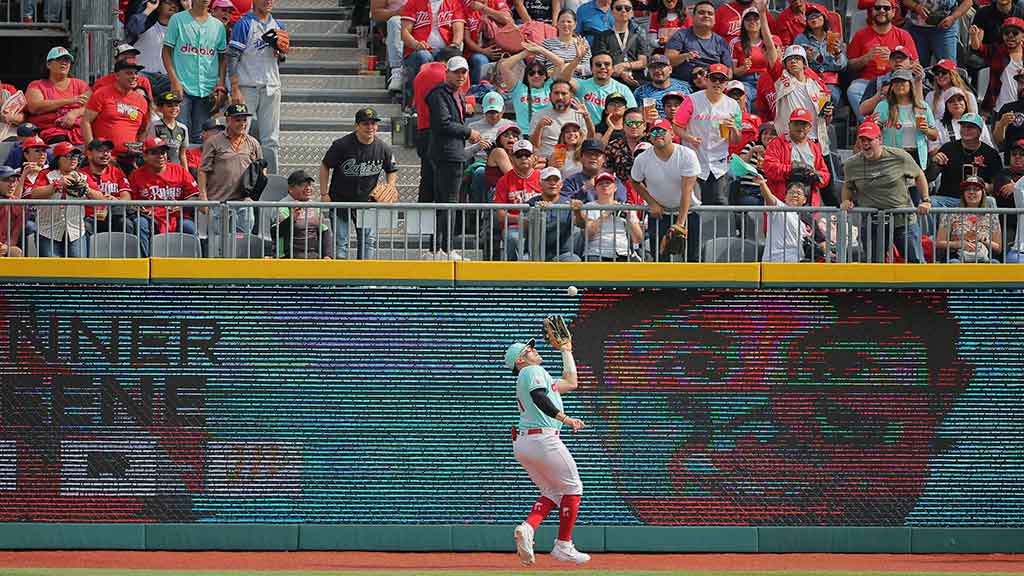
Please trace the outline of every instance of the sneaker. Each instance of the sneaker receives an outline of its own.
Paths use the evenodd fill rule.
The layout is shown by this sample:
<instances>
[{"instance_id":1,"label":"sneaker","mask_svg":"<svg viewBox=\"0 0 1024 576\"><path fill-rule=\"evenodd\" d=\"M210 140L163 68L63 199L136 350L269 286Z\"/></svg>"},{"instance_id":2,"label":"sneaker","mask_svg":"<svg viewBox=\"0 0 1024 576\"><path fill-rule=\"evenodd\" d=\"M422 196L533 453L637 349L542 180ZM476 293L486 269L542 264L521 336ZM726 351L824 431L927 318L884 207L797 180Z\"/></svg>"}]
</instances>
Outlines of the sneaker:
<instances>
[{"instance_id":1,"label":"sneaker","mask_svg":"<svg viewBox=\"0 0 1024 576\"><path fill-rule=\"evenodd\" d=\"M469 259L463 256L455 250L453 250L447 255L447 259L454 261L469 261Z\"/></svg>"},{"instance_id":2,"label":"sneaker","mask_svg":"<svg viewBox=\"0 0 1024 576\"><path fill-rule=\"evenodd\" d=\"M531 565L535 562L534 545L534 530L532 526L525 522L516 527L514 534L517 547L517 554L522 563L527 565Z\"/></svg>"},{"instance_id":3,"label":"sneaker","mask_svg":"<svg viewBox=\"0 0 1024 576\"><path fill-rule=\"evenodd\" d=\"M400 67L392 69L388 85L388 92L400 92L403 87L403 68Z\"/></svg>"},{"instance_id":4,"label":"sneaker","mask_svg":"<svg viewBox=\"0 0 1024 576\"><path fill-rule=\"evenodd\" d=\"M557 560L579 564L583 564L587 562L591 559L590 555L580 552L576 549L571 541L562 541L556 539L554 546L551 552L551 556Z\"/></svg>"}]
</instances>

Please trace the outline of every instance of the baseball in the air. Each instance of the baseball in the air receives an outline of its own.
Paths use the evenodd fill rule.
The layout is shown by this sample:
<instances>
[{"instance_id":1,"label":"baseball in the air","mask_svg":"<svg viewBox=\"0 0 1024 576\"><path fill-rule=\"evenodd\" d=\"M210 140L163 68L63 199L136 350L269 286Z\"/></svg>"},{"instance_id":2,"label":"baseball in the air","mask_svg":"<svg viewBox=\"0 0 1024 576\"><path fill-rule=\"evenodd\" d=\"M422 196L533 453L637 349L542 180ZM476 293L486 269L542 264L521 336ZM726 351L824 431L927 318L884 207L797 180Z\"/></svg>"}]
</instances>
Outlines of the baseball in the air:
<instances>
[{"instance_id":1,"label":"baseball in the air","mask_svg":"<svg viewBox=\"0 0 1024 576\"><path fill-rule=\"evenodd\" d=\"M578 292L578 291L577 287L573 286L569 286L566 291L567 295L570 296L576 296Z\"/></svg>"}]
</instances>

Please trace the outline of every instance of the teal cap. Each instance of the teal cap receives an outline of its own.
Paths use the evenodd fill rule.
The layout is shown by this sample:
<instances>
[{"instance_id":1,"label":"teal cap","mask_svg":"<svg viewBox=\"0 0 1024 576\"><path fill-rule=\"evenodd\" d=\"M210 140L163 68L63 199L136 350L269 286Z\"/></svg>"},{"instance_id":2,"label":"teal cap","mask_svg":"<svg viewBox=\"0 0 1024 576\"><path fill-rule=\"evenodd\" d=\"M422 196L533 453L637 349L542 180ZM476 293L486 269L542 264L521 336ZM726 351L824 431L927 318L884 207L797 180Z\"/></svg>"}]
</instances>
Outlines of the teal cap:
<instances>
[{"instance_id":1,"label":"teal cap","mask_svg":"<svg viewBox=\"0 0 1024 576\"><path fill-rule=\"evenodd\" d=\"M74 61L74 58L70 52L65 48L61 46L57 46L52 48L48 53L46 59L47 62L61 58L66 57Z\"/></svg>"},{"instance_id":2,"label":"teal cap","mask_svg":"<svg viewBox=\"0 0 1024 576\"><path fill-rule=\"evenodd\" d=\"M961 116L959 123L967 123L972 124L983 130L984 125L984 121L980 115L976 113L966 113Z\"/></svg>"},{"instance_id":3,"label":"teal cap","mask_svg":"<svg viewBox=\"0 0 1024 576\"><path fill-rule=\"evenodd\" d=\"M531 339L525 343L517 342L513 343L506 349L505 356L505 364L507 368L514 369L516 361L525 349L529 347L534 347L535 343L535 339Z\"/></svg>"},{"instance_id":4,"label":"teal cap","mask_svg":"<svg viewBox=\"0 0 1024 576\"><path fill-rule=\"evenodd\" d=\"M489 92L482 98L482 108L485 113L490 112L502 112L504 109L504 98L497 92Z\"/></svg>"}]
</instances>

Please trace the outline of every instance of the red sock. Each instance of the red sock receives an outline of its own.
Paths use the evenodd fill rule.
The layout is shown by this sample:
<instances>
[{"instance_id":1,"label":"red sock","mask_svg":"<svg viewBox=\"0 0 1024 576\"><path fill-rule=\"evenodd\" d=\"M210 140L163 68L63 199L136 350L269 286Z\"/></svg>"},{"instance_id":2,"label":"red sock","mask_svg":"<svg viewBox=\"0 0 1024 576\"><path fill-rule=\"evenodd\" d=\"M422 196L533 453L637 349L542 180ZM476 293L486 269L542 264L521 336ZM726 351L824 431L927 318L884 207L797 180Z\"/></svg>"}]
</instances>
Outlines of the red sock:
<instances>
[{"instance_id":1,"label":"red sock","mask_svg":"<svg viewBox=\"0 0 1024 576\"><path fill-rule=\"evenodd\" d=\"M535 503L526 520L529 525L535 529L537 529L549 513L549 512L558 507L553 501L546 497L540 497Z\"/></svg>"},{"instance_id":2,"label":"red sock","mask_svg":"<svg viewBox=\"0 0 1024 576\"><path fill-rule=\"evenodd\" d=\"M581 499L581 495L563 495L560 508L560 519L558 539L569 543L572 539L572 532L577 519L578 511Z\"/></svg>"}]
</instances>

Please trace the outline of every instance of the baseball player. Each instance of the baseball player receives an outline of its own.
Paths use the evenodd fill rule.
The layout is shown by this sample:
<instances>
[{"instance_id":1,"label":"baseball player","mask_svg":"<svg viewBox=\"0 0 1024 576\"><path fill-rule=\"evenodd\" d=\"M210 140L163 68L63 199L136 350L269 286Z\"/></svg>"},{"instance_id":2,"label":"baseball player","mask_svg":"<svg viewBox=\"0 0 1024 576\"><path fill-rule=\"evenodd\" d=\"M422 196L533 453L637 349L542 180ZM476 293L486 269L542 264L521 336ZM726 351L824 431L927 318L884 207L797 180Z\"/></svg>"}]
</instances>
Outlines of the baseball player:
<instances>
[{"instance_id":1,"label":"baseball player","mask_svg":"<svg viewBox=\"0 0 1024 576\"><path fill-rule=\"evenodd\" d=\"M563 369L562 379L555 380L541 365L542 359L531 338L527 343L515 342L505 351L505 365L517 375L516 396L520 417L517 427L513 429L514 451L516 457L541 492L525 522L516 527L514 534L519 559L526 565L534 563L534 532L552 509L560 508L559 531L550 555L558 560L582 564L590 560L590 556L575 549L571 539L582 494L582 484L575 461L559 437L563 423L576 431L585 427L582 420L569 417L563 412L562 394L577 388L577 374L572 352L571 338L562 317L549 317L545 322L548 339L562 353Z\"/></svg>"}]
</instances>

